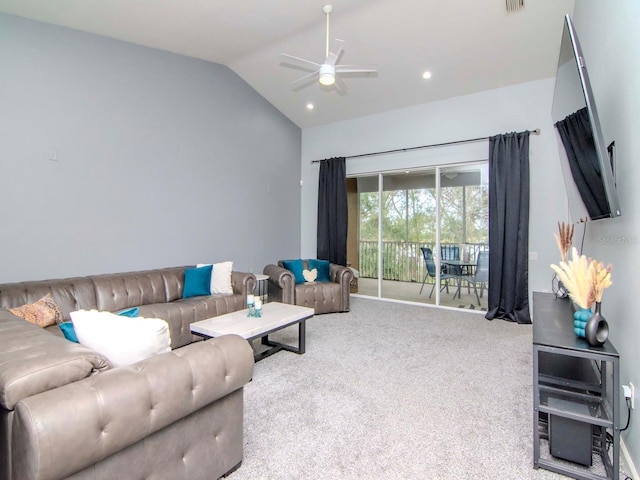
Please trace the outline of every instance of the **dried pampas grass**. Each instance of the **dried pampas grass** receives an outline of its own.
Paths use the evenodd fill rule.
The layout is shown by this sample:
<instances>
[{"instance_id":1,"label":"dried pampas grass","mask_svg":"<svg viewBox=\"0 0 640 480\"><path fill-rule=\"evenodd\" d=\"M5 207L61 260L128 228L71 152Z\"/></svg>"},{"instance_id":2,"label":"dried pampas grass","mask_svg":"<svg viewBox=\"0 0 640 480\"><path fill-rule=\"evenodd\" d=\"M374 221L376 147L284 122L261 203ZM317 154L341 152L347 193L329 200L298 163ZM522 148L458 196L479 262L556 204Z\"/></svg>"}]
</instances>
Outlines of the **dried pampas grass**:
<instances>
[{"instance_id":1,"label":"dried pampas grass","mask_svg":"<svg viewBox=\"0 0 640 480\"><path fill-rule=\"evenodd\" d=\"M561 261L559 265L552 264L551 267L555 272L566 288L572 300L582 308L591 308L594 302L601 302L603 293L605 289L612 285L611 276L612 267L610 264L605 267L603 263L579 254L575 247L571 249L572 259L567 262Z\"/></svg>"},{"instance_id":2,"label":"dried pampas grass","mask_svg":"<svg viewBox=\"0 0 640 480\"><path fill-rule=\"evenodd\" d=\"M594 260L593 259L592 263L594 267L593 288L593 297L596 302L601 302L604 290L612 284L611 276L612 267L610 263L606 268L602 262L599 263Z\"/></svg>"},{"instance_id":3,"label":"dried pampas grass","mask_svg":"<svg viewBox=\"0 0 640 480\"><path fill-rule=\"evenodd\" d=\"M554 234L558 248L560 252L562 262L567 262L567 255L572 245L572 242L574 230L574 225L563 222L558 222L559 234Z\"/></svg>"},{"instance_id":4,"label":"dried pampas grass","mask_svg":"<svg viewBox=\"0 0 640 480\"><path fill-rule=\"evenodd\" d=\"M584 255L579 255L575 247L571 249L572 255L572 259L567 262L562 260L559 265L552 264L551 267L567 289L572 300L582 308L590 308L594 301L593 286L593 277L595 269L593 262Z\"/></svg>"}]
</instances>

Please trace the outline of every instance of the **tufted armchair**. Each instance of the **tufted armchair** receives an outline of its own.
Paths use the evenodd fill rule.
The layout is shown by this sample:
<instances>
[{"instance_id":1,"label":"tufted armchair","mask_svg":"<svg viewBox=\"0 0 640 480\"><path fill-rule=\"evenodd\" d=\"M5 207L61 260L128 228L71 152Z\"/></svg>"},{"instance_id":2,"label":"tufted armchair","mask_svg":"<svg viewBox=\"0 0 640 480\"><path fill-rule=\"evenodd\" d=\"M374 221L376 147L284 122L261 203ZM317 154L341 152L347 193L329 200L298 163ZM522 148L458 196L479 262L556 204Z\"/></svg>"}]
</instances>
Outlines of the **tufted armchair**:
<instances>
[{"instance_id":1,"label":"tufted armchair","mask_svg":"<svg viewBox=\"0 0 640 480\"><path fill-rule=\"evenodd\" d=\"M316 314L340 312L349 312L350 286L353 276L351 269L335 264L330 264L329 282L296 283L294 274L283 266L282 260L276 265L266 265L262 272L268 276L268 290L269 300L313 308ZM305 269L308 269L308 260L302 260Z\"/></svg>"}]
</instances>

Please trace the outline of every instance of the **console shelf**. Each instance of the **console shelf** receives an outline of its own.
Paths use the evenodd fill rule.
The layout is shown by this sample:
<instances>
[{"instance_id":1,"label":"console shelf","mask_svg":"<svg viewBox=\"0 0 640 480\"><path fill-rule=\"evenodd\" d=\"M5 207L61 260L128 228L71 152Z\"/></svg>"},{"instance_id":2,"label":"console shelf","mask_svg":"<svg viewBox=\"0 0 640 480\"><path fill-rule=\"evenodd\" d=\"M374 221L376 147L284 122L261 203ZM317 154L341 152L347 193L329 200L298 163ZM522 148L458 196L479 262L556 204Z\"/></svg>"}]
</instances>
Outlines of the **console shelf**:
<instances>
[{"instance_id":1,"label":"console shelf","mask_svg":"<svg viewBox=\"0 0 640 480\"><path fill-rule=\"evenodd\" d=\"M533 297L533 326L534 468L541 467L579 479L619 479L619 411L618 404L620 400L619 367L619 354L609 341L601 347L591 347L584 339L576 337L573 332L572 313L569 300L558 299L552 294L534 292ZM548 455L541 456L541 443L545 442L548 447ZM611 448L606 448L609 441Z\"/></svg>"},{"instance_id":2,"label":"console shelf","mask_svg":"<svg viewBox=\"0 0 640 480\"><path fill-rule=\"evenodd\" d=\"M613 418L607 404L602 397L547 387L539 386L540 398L539 411L595 425L599 425L608 428L613 427Z\"/></svg>"}]
</instances>

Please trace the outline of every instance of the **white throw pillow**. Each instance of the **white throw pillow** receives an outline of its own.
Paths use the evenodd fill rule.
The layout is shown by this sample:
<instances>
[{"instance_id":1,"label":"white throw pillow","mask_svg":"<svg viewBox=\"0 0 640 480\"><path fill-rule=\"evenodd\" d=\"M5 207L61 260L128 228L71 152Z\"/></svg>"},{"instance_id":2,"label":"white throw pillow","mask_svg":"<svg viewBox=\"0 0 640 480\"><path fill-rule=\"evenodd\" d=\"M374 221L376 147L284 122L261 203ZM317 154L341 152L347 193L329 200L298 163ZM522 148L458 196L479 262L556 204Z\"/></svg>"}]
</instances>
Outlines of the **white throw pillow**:
<instances>
[{"instance_id":1,"label":"white throw pillow","mask_svg":"<svg viewBox=\"0 0 640 480\"><path fill-rule=\"evenodd\" d=\"M79 310L69 313L78 339L81 344L107 357L114 366L129 365L157 354L171 351L171 341L169 328L167 322L161 319L137 317L133 318L122 316L109 312Z\"/></svg>"},{"instance_id":2,"label":"white throw pillow","mask_svg":"<svg viewBox=\"0 0 640 480\"><path fill-rule=\"evenodd\" d=\"M231 280L231 275L233 267L233 261L227 261L213 264L213 268L211 280L211 287L210 294L233 294L233 290ZM197 268L198 268L212 264L197 264Z\"/></svg>"}]
</instances>

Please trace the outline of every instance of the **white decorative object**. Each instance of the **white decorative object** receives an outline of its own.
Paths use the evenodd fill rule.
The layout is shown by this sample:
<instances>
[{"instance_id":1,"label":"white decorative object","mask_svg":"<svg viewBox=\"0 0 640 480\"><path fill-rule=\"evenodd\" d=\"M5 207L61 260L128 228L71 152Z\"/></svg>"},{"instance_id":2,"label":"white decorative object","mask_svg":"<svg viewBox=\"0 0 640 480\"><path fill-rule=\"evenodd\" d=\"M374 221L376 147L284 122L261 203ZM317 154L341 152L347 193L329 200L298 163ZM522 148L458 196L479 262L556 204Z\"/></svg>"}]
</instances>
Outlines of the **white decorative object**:
<instances>
[{"instance_id":1,"label":"white decorative object","mask_svg":"<svg viewBox=\"0 0 640 480\"><path fill-rule=\"evenodd\" d=\"M212 272L210 294L233 294L233 290L231 280L231 274L233 267L233 261L224 261L226 262L214 263ZM197 264L198 268L203 266L212 265L211 263L207 264Z\"/></svg>"},{"instance_id":2,"label":"white decorative object","mask_svg":"<svg viewBox=\"0 0 640 480\"><path fill-rule=\"evenodd\" d=\"M306 282L309 283L314 282L317 278L317 270L315 267L314 269L308 270L303 270L303 276Z\"/></svg>"},{"instance_id":3,"label":"white decorative object","mask_svg":"<svg viewBox=\"0 0 640 480\"><path fill-rule=\"evenodd\" d=\"M113 366L129 365L154 355L171 351L171 341L169 327L166 321L157 318L125 317L109 312L102 312L95 310L81 310L70 313L76 335L81 344L107 357Z\"/></svg>"},{"instance_id":4,"label":"white decorative object","mask_svg":"<svg viewBox=\"0 0 640 480\"><path fill-rule=\"evenodd\" d=\"M247 311L248 309L247 316L250 317L254 317L255 315L255 307L256 297L252 294L248 294L247 297Z\"/></svg>"}]
</instances>

